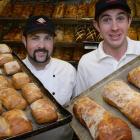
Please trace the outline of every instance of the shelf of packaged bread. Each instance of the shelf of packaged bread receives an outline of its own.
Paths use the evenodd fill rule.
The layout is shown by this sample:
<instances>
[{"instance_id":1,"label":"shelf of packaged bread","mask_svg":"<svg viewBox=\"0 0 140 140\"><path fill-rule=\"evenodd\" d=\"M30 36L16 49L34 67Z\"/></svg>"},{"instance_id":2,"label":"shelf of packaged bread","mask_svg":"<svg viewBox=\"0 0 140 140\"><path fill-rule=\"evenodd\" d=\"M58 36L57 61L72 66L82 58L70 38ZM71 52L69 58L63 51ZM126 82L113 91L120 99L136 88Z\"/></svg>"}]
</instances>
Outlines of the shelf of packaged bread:
<instances>
[{"instance_id":1,"label":"shelf of packaged bread","mask_svg":"<svg viewBox=\"0 0 140 140\"><path fill-rule=\"evenodd\" d=\"M52 20L56 23L62 24L60 23L65 24L73 24L86 23L84 22L88 23L92 23L94 19L95 18L89 17L85 17L87 18L52 18ZM26 21L27 18L21 17L4 17L0 16L0 19L1 23L7 21L15 21L22 22ZM138 22L139 24L140 20L140 17L134 17L133 16L132 21L136 23Z\"/></svg>"},{"instance_id":2,"label":"shelf of packaged bread","mask_svg":"<svg viewBox=\"0 0 140 140\"><path fill-rule=\"evenodd\" d=\"M67 47L65 48L69 47L71 48L74 47L79 46L83 46L83 43L81 42L55 42L54 45L56 47ZM14 46L20 46L24 44L20 41L12 40L3 40L1 41L0 42L2 43L9 44L7 45Z\"/></svg>"}]
</instances>

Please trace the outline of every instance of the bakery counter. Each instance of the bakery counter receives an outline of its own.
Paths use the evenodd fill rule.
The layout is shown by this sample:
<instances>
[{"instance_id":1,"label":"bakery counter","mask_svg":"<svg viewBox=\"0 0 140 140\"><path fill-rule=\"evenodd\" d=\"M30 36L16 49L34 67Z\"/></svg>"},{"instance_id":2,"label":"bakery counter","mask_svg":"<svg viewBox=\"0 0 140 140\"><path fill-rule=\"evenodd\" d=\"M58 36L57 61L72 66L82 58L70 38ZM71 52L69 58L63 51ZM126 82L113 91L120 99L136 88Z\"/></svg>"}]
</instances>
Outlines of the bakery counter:
<instances>
[{"instance_id":1,"label":"bakery counter","mask_svg":"<svg viewBox=\"0 0 140 140\"><path fill-rule=\"evenodd\" d=\"M130 122L127 118L127 117L122 114L119 110L112 106L106 103L103 99L102 92L103 94L103 87L114 80L118 80L116 79L122 80L134 90L138 92L140 92L140 90L128 82L127 77L129 72L133 69L138 66L140 66L140 56L133 60L116 71L104 79L93 86L87 90L71 101L68 108L67 109L71 112L73 116L73 121L72 119L71 125L75 132L79 138L81 140L92 140L92 138L90 134L90 131L88 131L88 129L82 125L81 124L76 118L73 112L73 107L75 102L76 104L78 100L85 96L90 98L94 100L97 103L103 107L109 112L115 116L121 119L127 123L132 132L132 139L135 140L139 140L140 138L140 129L135 126L131 123ZM94 130L89 129L92 131L94 132ZM88 122L88 117L87 120ZM85 119L86 121L86 118Z\"/></svg>"}]
</instances>

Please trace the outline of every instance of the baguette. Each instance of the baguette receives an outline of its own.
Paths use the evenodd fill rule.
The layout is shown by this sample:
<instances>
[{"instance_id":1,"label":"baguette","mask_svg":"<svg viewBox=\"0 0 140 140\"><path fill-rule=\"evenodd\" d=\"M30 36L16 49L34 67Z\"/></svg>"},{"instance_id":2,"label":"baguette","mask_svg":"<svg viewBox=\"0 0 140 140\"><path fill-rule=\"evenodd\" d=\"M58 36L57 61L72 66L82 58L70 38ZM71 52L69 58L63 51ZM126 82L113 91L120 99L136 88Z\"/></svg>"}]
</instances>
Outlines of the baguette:
<instances>
[{"instance_id":1,"label":"baguette","mask_svg":"<svg viewBox=\"0 0 140 140\"><path fill-rule=\"evenodd\" d=\"M105 86L103 90L103 99L109 104L115 107L123 113L130 121L132 123L137 127L140 128L140 93L137 92L130 88L124 81L120 80L115 80L113 81L112 81Z\"/></svg>"},{"instance_id":2,"label":"baguette","mask_svg":"<svg viewBox=\"0 0 140 140\"><path fill-rule=\"evenodd\" d=\"M132 140L132 135L131 130L127 124L127 123L120 119L112 115L102 107L88 97L82 97L74 103L73 110L74 113L76 118L80 121L80 123L86 127L89 131L93 139L94 140Z\"/></svg>"}]
</instances>

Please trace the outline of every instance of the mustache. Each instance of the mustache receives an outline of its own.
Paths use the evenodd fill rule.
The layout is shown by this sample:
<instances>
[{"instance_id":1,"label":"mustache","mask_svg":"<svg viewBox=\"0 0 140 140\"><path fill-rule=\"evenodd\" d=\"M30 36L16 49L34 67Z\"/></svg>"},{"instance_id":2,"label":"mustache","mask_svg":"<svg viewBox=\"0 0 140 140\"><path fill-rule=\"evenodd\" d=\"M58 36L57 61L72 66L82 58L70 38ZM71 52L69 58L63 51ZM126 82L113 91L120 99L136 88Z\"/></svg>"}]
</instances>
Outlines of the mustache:
<instances>
[{"instance_id":1,"label":"mustache","mask_svg":"<svg viewBox=\"0 0 140 140\"><path fill-rule=\"evenodd\" d=\"M44 49L38 49L34 51L34 54L38 52L41 52L48 53L48 50Z\"/></svg>"}]
</instances>

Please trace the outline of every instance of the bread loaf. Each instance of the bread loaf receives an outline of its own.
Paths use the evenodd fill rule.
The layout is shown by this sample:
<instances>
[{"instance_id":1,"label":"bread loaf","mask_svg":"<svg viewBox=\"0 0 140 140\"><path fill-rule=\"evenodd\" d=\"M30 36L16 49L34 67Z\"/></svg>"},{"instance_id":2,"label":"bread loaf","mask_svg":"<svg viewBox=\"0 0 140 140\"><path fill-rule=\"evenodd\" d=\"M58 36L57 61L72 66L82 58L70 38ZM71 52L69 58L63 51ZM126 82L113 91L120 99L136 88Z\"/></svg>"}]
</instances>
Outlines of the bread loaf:
<instances>
[{"instance_id":1,"label":"bread loaf","mask_svg":"<svg viewBox=\"0 0 140 140\"><path fill-rule=\"evenodd\" d=\"M35 119L37 123L41 124L42 123L49 123L57 121L58 117L57 113L55 108L49 100L45 99L40 99L34 102L30 105L32 114Z\"/></svg>"},{"instance_id":2,"label":"bread loaf","mask_svg":"<svg viewBox=\"0 0 140 140\"><path fill-rule=\"evenodd\" d=\"M73 110L74 113L76 118L89 130L92 137L95 140L132 140L132 137L131 130L125 122L119 118L116 117L112 115L102 107L88 97L83 97L79 99L74 103Z\"/></svg>"},{"instance_id":3,"label":"bread loaf","mask_svg":"<svg viewBox=\"0 0 140 140\"><path fill-rule=\"evenodd\" d=\"M140 66L137 67L131 70L128 74L127 78L129 82L133 84L137 87L140 88Z\"/></svg>"},{"instance_id":4,"label":"bread loaf","mask_svg":"<svg viewBox=\"0 0 140 140\"><path fill-rule=\"evenodd\" d=\"M140 128L140 93L137 92L130 88L126 83L121 80L115 80L110 82L104 87L103 92L103 99L109 104L115 107L121 111L135 126Z\"/></svg>"},{"instance_id":5,"label":"bread loaf","mask_svg":"<svg viewBox=\"0 0 140 140\"><path fill-rule=\"evenodd\" d=\"M30 119L29 121L24 111L18 109L14 109L3 113L2 115L8 122L10 126L12 133L13 136L21 134L32 131L33 129Z\"/></svg>"}]
</instances>

